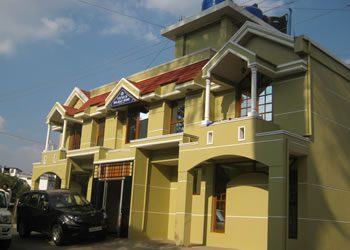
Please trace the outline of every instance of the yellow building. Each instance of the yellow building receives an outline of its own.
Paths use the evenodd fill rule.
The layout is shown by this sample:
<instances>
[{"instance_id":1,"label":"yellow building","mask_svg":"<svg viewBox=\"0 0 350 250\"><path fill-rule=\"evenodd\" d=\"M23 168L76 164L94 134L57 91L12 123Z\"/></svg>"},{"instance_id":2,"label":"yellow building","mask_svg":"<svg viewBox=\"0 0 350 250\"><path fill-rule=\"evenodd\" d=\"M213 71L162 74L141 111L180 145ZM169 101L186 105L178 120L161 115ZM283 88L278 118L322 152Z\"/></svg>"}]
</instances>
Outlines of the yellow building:
<instances>
[{"instance_id":1,"label":"yellow building","mask_svg":"<svg viewBox=\"0 0 350 250\"><path fill-rule=\"evenodd\" d=\"M47 117L48 130L46 146L40 163L33 163L32 189L37 189L40 176L49 173L57 175L57 187L78 190L97 207L105 208L110 218L110 230L133 239L162 239L173 240L179 245L195 244L249 250L313 250L349 249L350 243L350 167L350 154L346 153L350 139L350 116L346 114L350 107L350 67L306 36L292 37L279 31L230 1L226 1L162 30L162 35L175 41L175 59L169 62L89 91L75 88L64 104L56 103ZM60 133L60 149L51 151L48 146L52 130Z\"/></svg>"}]
</instances>

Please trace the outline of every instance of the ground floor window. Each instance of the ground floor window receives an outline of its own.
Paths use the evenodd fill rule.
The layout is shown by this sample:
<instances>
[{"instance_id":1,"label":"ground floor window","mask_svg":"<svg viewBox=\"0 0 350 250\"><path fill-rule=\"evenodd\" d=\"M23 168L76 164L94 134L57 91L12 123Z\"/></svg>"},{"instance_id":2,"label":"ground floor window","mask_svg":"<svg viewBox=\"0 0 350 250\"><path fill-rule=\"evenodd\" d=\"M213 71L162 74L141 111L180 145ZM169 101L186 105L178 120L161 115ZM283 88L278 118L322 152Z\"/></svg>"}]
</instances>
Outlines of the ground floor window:
<instances>
[{"instance_id":1,"label":"ground floor window","mask_svg":"<svg viewBox=\"0 0 350 250\"><path fill-rule=\"evenodd\" d=\"M213 231L216 232L222 233L225 231L225 227L226 205L226 192L227 184L230 180L230 176L225 172L227 172L224 167L217 165L215 169L215 185L214 189L215 193L214 198L214 208L213 213L214 211L213 217L214 221L213 222Z\"/></svg>"},{"instance_id":2,"label":"ground floor window","mask_svg":"<svg viewBox=\"0 0 350 250\"><path fill-rule=\"evenodd\" d=\"M214 198L214 209L215 213L214 218L214 231L217 232L224 232L225 230L225 222L226 202L226 193L219 193L221 194L217 194Z\"/></svg>"}]
</instances>

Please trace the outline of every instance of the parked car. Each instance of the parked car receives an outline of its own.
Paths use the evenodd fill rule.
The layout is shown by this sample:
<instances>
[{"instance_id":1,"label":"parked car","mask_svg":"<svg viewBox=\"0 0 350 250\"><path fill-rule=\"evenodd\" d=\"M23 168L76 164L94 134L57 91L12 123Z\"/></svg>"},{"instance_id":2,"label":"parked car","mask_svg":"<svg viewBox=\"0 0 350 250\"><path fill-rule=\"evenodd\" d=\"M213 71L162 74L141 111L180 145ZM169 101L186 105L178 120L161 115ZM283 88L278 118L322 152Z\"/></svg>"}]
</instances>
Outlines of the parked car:
<instances>
[{"instance_id":1,"label":"parked car","mask_svg":"<svg viewBox=\"0 0 350 250\"><path fill-rule=\"evenodd\" d=\"M68 240L84 236L95 236L102 239L105 237L107 230L107 216L105 212L92 207L90 203L79 193L68 190L49 190L45 191L29 191L23 194L19 202L17 209L17 230L21 238L25 238L30 236L31 231L40 232L49 235L56 245L60 245Z\"/></svg>"},{"instance_id":2,"label":"parked car","mask_svg":"<svg viewBox=\"0 0 350 250\"><path fill-rule=\"evenodd\" d=\"M10 247L11 242L12 238L12 215L8 209L9 201L7 198L6 191L2 189L0 189L0 246L2 249L6 249Z\"/></svg>"}]
</instances>

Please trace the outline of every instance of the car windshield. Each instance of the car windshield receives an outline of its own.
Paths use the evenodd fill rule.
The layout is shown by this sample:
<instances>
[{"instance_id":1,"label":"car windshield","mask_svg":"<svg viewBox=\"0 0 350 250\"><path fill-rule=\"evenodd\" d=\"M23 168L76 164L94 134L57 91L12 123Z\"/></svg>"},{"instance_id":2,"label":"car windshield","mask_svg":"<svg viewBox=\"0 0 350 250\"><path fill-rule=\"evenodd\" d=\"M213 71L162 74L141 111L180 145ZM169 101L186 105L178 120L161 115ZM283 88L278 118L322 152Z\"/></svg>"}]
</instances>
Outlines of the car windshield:
<instances>
[{"instance_id":1,"label":"car windshield","mask_svg":"<svg viewBox=\"0 0 350 250\"><path fill-rule=\"evenodd\" d=\"M53 194L50 198L50 203L51 203L53 207L60 208L72 207L77 206L84 206L89 205L89 203L84 197L79 194L65 193L56 193L58 194Z\"/></svg>"},{"instance_id":2,"label":"car windshield","mask_svg":"<svg viewBox=\"0 0 350 250\"><path fill-rule=\"evenodd\" d=\"M0 192L0 208L6 208L6 197L4 192Z\"/></svg>"}]
</instances>

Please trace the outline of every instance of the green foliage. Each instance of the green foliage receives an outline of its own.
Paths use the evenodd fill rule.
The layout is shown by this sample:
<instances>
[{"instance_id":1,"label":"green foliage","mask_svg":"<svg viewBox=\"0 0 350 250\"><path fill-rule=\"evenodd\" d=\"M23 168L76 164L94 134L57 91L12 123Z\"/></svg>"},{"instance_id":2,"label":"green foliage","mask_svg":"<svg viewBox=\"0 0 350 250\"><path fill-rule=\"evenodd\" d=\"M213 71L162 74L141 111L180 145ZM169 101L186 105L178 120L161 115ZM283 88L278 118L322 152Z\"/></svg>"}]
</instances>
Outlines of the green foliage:
<instances>
[{"instance_id":1,"label":"green foliage","mask_svg":"<svg viewBox=\"0 0 350 250\"><path fill-rule=\"evenodd\" d=\"M25 192L30 190L30 187L27 183L27 182L16 177L8 176L9 175L0 174L0 189L4 183L8 184L8 185L12 192L12 202L21 197L21 195Z\"/></svg>"}]
</instances>

